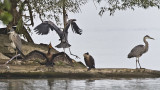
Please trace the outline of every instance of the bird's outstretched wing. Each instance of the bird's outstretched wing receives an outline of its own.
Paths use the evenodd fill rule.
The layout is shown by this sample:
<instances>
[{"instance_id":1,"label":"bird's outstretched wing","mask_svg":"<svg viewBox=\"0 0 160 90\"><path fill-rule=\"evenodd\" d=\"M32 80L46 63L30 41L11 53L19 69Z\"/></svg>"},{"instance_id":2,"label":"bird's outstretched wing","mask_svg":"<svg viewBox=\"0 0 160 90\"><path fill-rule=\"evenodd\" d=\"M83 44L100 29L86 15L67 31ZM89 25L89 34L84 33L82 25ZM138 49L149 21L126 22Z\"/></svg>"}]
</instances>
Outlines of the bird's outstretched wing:
<instances>
[{"instance_id":1,"label":"bird's outstretched wing","mask_svg":"<svg viewBox=\"0 0 160 90\"><path fill-rule=\"evenodd\" d=\"M77 34L81 35L82 33L82 31L74 21L72 22L71 23L72 31L76 33Z\"/></svg>"},{"instance_id":2,"label":"bird's outstretched wing","mask_svg":"<svg viewBox=\"0 0 160 90\"><path fill-rule=\"evenodd\" d=\"M51 28L52 32L54 29L60 37L61 37L63 33L62 32L52 21L45 21L43 22L36 27L34 29L36 33L37 31L37 34L42 34L40 35L48 34Z\"/></svg>"},{"instance_id":3,"label":"bird's outstretched wing","mask_svg":"<svg viewBox=\"0 0 160 90\"><path fill-rule=\"evenodd\" d=\"M39 59L44 60L48 60L48 59L44 53L36 50L33 51L26 55L24 59L22 60L32 60Z\"/></svg>"},{"instance_id":4,"label":"bird's outstretched wing","mask_svg":"<svg viewBox=\"0 0 160 90\"><path fill-rule=\"evenodd\" d=\"M56 54L53 54L52 56L52 60L54 63L58 61L62 61L67 63L71 65L73 64L73 62L71 58L65 53L64 52L60 52ZM65 58L64 59L64 57L65 57Z\"/></svg>"},{"instance_id":5,"label":"bird's outstretched wing","mask_svg":"<svg viewBox=\"0 0 160 90\"><path fill-rule=\"evenodd\" d=\"M37 35L38 33L39 35L42 34L40 35L48 34L50 29L50 26L46 20L45 22L43 22L34 28L34 29Z\"/></svg>"},{"instance_id":6,"label":"bird's outstretched wing","mask_svg":"<svg viewBox=\"0 0 160 90\"><path fill-rule=\"evenodd\" d=\"M76 19L70 19L67 23L66 27L64 28L64 32L67 33L68 33L68 29L71 24L72 31L76 33L77 34L81 35L82 33L82 31L74 21L76 21Z\"/></svg>"}]
</instances>

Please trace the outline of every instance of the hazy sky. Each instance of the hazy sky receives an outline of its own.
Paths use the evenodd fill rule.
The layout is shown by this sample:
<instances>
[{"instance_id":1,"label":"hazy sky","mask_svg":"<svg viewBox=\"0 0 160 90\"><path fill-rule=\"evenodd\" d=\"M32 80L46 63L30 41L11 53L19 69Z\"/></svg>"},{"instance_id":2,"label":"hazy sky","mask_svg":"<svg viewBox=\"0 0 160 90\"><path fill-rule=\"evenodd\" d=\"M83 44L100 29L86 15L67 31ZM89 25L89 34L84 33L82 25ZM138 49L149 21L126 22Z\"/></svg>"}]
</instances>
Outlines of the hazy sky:
<instances>
[{"instance_id":1,"label":"hazy sky","mask_svg":"<svg viewBox=\"0 0 160 90\"><path fill-rule=\"evenodd\" d=\"M68 13L69 18L72 19L74 18L77 19L76 23L77 23L79 27L83 30L83 34L81 35L77 35L72 33L71 28L69 31L69 42L72 46L71 47L72 53L77 54L82 59L76 59L76 61L80 61L84 62L83 57L83 53L88 52L95 58L96 66L96 67L105 68L135 68L135 58L131 59L128 59L127 56L131 49L135 46L139 44L144 44L143 41L143 37L147 34L156 39L157 40L148 40L150 45L149 50L146 54L143 55L140 59L141 66L147 68L160 70L160 63L159 59L160 51L160 19L159 21L160 15L160 11L156 8L150 8L146 10L139 8L134 9L136 10L116 11L114 15L115 16L109 16L109 14L107 11L101 18L98 14L99 10L100 9L95 7L93 2L89 2L89 3L82 7L82 12L77 14ZM51 32L47 35L43 36L39 35L35 35L34 31L32 37L36 44L37 43L44 43L48 44L50 41L54 47L55 46L60 43L59 42L58 40L59 38L56 32ZM35 25L32 29L37 25L41 23L39 19L35 19ZM58 49L56 50L63 51L62 49ZM75 57L70 56L73 58ZM65 50L68 51L68 49Z\"/></svg>"},{"instance_id":2,"label":"hazy sky","mask_svg":"<svg viewBox=\"0 0 160 90\"><path fill-rule=\"evenodd\" d=\"M127 56L131 49L135 46L140 44L144 44L143 42L143 38L145 35L149 35L157 40L148 40L149 44L150 44L149 51L140 58L140 62L142 67L153 69L157 69L160 70L160 62L158 57L159 55L160 49L158 48L160 45L160 24L159 26L160 11L156 8L152 8L145 10L140 8L136 8L133 12L133 10L122 11L118 11L113 15L115 16L109 16L109 13L106 12L101 18L98 14L99 10L94 6L93 1L82 7L82 13L76 14L70 14L69 12L69 18L75 18L77 19L77 23L83 30L83 35L81 36L72 34L72 32L69 33L69 42L70 42L72 46L71 48L74 53L79 55L82 58L79 60L83 62L83 58L82 54L85 52L89 52L95 58L96 66L98 67L117 68L135 68L135 58L131 59L128 59Z\"/></svg>"},{"instance_id":3,"label":"hazy sky","mask_svg":"<svg viewBox=\"0 0 160 90\"><path fill-rule=\"evenodd\" d=\"M160 28L159 22L160 14L160 10L159 10L156 8L152 8L145 10L140 8L136 8L134 11L129 9L125 11L116 11L114 15L115 16L110 16L108 12L104 13L104 14L102 17L98 15L99 9L98 5L95 6L93 2L90 2L83 6L82 5L81 11L83 12L75 14L71 13L68 13L70 19L74 18L77 19L77 24L82 28L84 33L87 31L87 32L91 31L89 32L95 31L99 32L103 30L111 31L116 30L151 30L159 30ZM40 20L36 19L35 22L35 26L41 23ZM72 32L68 33L71 35L72 35ZM39 43L41 41L34 41ZM54 31L53 34L55 33ZM78 37L77 35L76 37Z\"/></svg>"}]
</instances>

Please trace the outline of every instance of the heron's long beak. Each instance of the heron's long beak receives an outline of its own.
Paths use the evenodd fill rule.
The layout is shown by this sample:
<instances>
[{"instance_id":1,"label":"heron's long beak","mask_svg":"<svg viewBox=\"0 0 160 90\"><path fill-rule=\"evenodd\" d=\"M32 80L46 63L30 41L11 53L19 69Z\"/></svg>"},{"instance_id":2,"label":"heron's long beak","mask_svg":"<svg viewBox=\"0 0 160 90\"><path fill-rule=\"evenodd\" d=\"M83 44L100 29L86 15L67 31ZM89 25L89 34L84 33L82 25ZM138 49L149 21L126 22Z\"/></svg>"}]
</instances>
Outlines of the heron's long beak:
<instances>
[{"instance_id":1,"label":"heron's long beak","mask_svg":"<svg viewBox=\"0 0 160 90\"><path fill-rule=\"evenodd\" d=\"M150 39L155 40L155 39L150 37Z\"/></svg>"}]
</instances>

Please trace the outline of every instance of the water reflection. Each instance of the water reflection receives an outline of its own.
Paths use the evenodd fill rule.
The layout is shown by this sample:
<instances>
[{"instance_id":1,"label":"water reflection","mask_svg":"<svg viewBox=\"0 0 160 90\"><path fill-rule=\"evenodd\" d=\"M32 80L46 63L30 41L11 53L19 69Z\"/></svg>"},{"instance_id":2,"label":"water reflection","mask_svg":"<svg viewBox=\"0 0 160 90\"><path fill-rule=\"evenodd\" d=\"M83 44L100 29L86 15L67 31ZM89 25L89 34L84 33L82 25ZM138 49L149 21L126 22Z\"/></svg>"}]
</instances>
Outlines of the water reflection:
<instances>
[{"instance_id":1,"label":"water reflection","mask_svg":"<svg viewBox=\"0 0 160 90\"><path fill-rule=\"evenodd\" d=\"M91 79L89 79L85 81L85 90L90 90L94 88L96 87L94 87L95 85L95 80Z\"/></svg>"},{"instance_id":2,"label":"water reflection","mask_svg":"<svg viewBox=\"0 0 160 90\"><path fill-rule=\"evenodd\" d=\"M0 79L0 90L94 90L129 90L160 90L160 78L151 79L149 78L147 79L98 79L85 79L81 80L77 79Z\"/></svg>"}]
</instances>

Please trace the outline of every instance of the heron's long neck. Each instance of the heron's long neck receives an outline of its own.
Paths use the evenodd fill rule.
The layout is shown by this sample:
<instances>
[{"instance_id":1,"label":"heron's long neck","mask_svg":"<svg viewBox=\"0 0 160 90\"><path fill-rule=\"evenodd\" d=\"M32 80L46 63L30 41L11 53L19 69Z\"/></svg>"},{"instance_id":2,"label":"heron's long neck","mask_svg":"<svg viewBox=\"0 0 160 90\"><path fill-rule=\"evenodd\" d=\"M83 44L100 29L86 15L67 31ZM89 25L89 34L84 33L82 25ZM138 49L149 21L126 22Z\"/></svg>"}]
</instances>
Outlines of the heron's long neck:
<instances>
[{"instance_id":1,"label":"heron's long neck","mask_svg":"<svg viewBox=\"0 0 160 90\"><path fill-rule=\"evenodd\" d=\"M149 47L149 45L147 41L146 42L146 38L143 39L143 40L145 44L144 51L145 52L147 52Z\"/></svg>"},{"instance_id":2,"label":"heron's long neck","mask_svg":"<svg viewBox=\"0 0 160 90\"><path fill-rule=\"evenodd\" d=\"M48 54L50 54L51 47L50 49L49 47L47 55Z\"/></svg>"}]
</instances>

